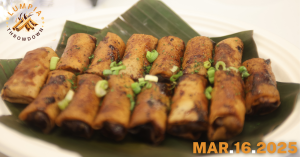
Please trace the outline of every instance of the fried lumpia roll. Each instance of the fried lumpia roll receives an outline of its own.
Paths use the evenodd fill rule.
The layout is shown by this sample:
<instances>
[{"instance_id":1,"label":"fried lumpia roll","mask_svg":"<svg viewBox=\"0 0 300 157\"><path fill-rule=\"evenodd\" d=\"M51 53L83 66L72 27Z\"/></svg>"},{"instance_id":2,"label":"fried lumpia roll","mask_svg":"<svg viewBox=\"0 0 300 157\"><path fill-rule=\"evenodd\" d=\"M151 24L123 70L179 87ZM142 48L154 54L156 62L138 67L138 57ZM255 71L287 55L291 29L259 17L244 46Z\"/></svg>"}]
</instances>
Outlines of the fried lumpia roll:
<instances>
[{"instance_id":1,"label":"fried lumpia roll","mask_svg":"<svg viewBox=\"0 0 300 157\"><path fill-rule=\"evenodd\" d=\"M104 78L103 71L106 69L110 69L110 64L114 61L120 61L123 57L125 49L125 44L121 38L117 35L113 33L108 32L104 39L98 44L98 45L94 53L94 59L93 59L91 64L86 72L87 73L91 73L96 74Z\"/></svg>"},{"instance_id":2,"label":"fried lumpia roll","mask_svg":"<svg viewBox=\"0 0 300 157\"><path fill-rule=\"evenodd\" d=\"M77 77L77 86L78 86L73 98L67 108L58 116L56 120L56 124L61 127L67 132L69 132L76 136L88 138L92 135L93 130L92 128L92 124L98 110L100 102L100 98L97 97L95 91L95 86L98 81L102 80L101 77L94 74L84 74Z\"/></svg>"},{"instance_id":3,"label":"fried lumpia roll","mask_svg":"<svg viewBox=\"0 0 300 157\"><path fill-rule=\"evenodd\" d=\"M170 134L188 139L196 140L201 136L202 132L207 130L208 124L208 101L204 93L207 83L207 79L203 76L196 74L187 74L180 77L178 85L175 90L174 97L173 95L170 114L168 118L168 125L167 130Z\"/></svg>"},{"instance_id":4,"label":"fried lumpia roll","mask_svg":"<svg viewBox=\"0 0 300 157\"><path fill-rule=\"evenodd\" d=\"M72 80L77 77L72 73L67 71L60 70L50 71L47 81L47 82L35 100L31 103L20 113L19 118L24 121L28 122L30 125L34 126L39 129L46 133L50 132L51 130L55 125L55 120L60 112L60 110L58 106L58 102L64 99L64 98L71 87L72 86L70 82L67 80Z\"/></svg>"},{"instance_id":5,"label":"fried lumpia roll","mask_svg":"<svg viewBox=\"0 0 300 157\"><path fill-rule=\"evenodd\" d=\"M275 76L272 71L271 65L271 61L269 59L265 60L260 58L254 58L246 61L243 64L247 69L250 76L245 79L246 104L247 114L257 114L261 115L269 113L273 111L278 108L281 102L280 101L280 96L277 87Z\"/></svg>"},{"instance_id":6,"label":"fried lumpia roll","mask_svg":"<svg viewBox=\"0 0 300 157\"><path fill-rule=\"evenodd\" d=\"M78 33L70 36L68 39L66 47L57 65L56 69L66 70L69 71L78 73L83 73L84 69L88 69L87 68L89 64L89 58L93 53L95 48L96 42L96 38L88 34L82 33Z\"/></svg>"},{"instance_id":7,"label":"fried lumpia roll","mask_svg":"<svg viewBox=\"0 0 300 157\"><path fill-rule=\"evenodd\" d=\"M212 59L212 53L214 45L214 43L210 38L203 36L198 36L189 40L186 46L186 49L184 53L183 64L182 62L183 73L186 74L195 74L206 75L206 71L208 71L204 68L204 64L202 64L206 61L209 61L209 59Z\"/></svg>"},{"instance_id":8,"label":"fried lumpia roll","mask_svg":"<svg viewBox=\"0 0 300 157\"><path fill-rule=\"evenodd\" d=\"M243 51L244 46L242 40L237 37L231 37L233 38L228 38L221 41L217 44L215 48L214 63L215 65L218 61L222 61L225 62L227 68L228 67L232 67L239 68L241 65L241 63Z\"/></svg>"},{"instance_id":9,"label":"fried lumpia roll","mask_svg":"<svg viewBox=\"0 0 300 157\"><path fill-rule=\"evenodd\" d=\"M169 98L164 90L166 90L165 85L161 83L151 83L153 87L149 88L149 89L145 87L137 97L136 104L134 111L133 111L129 126L131 133L136 134L141 138L152 143L156 144L163 141L165 133L166 128L167 114L167 109L170 104Z\"/></svg>"},{"instance_id":10,"label":"fried lumpia roll","mask_svg":"<svg viewBox=\"0 0 300 157\"><path fill-rule=\"evenodd\" d=\"M131 78L135 80L144 76L144 65L147 65L148 62L146 56L147 51L151 51L156 48L157 43L158 39L150 35L138 34L134 34L128 39L126 47L125 54L122 60L124 66L125 64L126 68L127 69L121 70L120 70L119 74L125 74L130 75Z\"/></svg>"},{"instance_id":11,"label":"fried lumpia roll","mask_svg":"<svg viewBox=\"0 0 300 157\"><path fill-rule=\"evenodd\" d=\"M111 75L108 80L109 88L108 92L103 100L101 107L95 119L93 124L93 128L97 130L101 129L102 134L107 137L113 139L117 141L122 140L125 136L127 132L128 127L130 118L130 110L131 104L130 99L126 96L130 94L134 100L134 94L131 88L131 84L135 82L128 76L122 75Z\"/></svg>"},{"instance_id":12,"label":"fried lumpia roll","mask_svg":"<svg viewBox=\"0 0 300 157\"><path fill-rule=\"evenodd\" d=\"M169 79L172 75L177 74L181 67L181 59L183 56L185 45L183 41L180 38L172 36L168 36L161 38L158 42L157 51L159 55L153 63L152 67L149 74L152 75L157 75L159 79L159 82L166 80L169 81ZM173 69L177 70L173 72L172 69Z\"/></svg>"},{"instance_id":13,"label":"fried lumpia roll","mask_svg":"<svg viewBox=\"0 0 300 157\"><path fill-rule=\"evenodd\" d=\"M228 71L218 70L215 74L214 88L211 94L212 97L210 110L209 121L208 137L210 141L225 140L233 137L239 134L243 129L245 113L246 109L245 110L244 92L243 88L244 86L243 81L239 73L232 71Z\"/></svg>"},{"instance_id":14,"label":"fried lumpia roll","mask_svg":"<svg viewBox=\"0 0 300 157\"><path fill-rule=\"evenodd\" d=\"M1 97L5 100L14 103L28 104L32 102L38 95L42 87L46 81L48 74L50 70L50 61L51 57L57 57L57 55L51 48L47 47L43 47L27 52L24 58L18 65L15 69L13 74L5 84L1 92Z\"/></svg>"}]
</instances>

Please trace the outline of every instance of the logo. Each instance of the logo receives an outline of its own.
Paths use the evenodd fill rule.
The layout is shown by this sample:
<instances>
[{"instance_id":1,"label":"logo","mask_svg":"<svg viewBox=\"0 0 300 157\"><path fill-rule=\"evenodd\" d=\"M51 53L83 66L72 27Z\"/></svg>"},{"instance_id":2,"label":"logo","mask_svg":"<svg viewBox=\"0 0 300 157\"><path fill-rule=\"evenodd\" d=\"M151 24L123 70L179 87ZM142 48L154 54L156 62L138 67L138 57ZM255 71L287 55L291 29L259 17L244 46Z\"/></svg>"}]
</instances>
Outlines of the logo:
<instances>
[{"instance_id":1,"label":"logo","mask_svg":"<svg viewBox=\"0 0 300 157\"><path fill-rule=\"evenodd\" d=\"M23 3L18 6L16 5L12 8L14 12L8 12L8 16L6 20L13 18L14 23L13 24L9 24L9 22L6 22L8 28L7 31L9 35L17 40L24 41L30 41L36 39L43 32L44 22L44 18L41 14L43 13L31 4L25 5L27 4ZM21 12L17 17L17 12Z\"/></svg>"}]
</instances>

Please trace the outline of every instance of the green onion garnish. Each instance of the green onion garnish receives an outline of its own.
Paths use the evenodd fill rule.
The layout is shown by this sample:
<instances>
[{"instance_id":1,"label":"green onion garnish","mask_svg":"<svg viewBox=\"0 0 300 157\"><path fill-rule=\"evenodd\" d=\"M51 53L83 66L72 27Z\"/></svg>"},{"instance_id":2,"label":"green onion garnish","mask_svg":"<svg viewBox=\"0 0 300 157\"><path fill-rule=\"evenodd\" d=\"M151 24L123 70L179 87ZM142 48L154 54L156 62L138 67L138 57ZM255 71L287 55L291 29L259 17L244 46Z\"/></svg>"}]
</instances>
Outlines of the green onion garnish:
<instances>
[{"instance_id":1,"label":"green onion garnish","mask_svg":"<svg viewBox=\"0 0 300 157\"><path fill-rule=\"evenodd\" d=\"M126 69L126 66L124 65L120 65L122 66L113 67L109 70L115 71L113 70L119 70Z\"/></svg>"},{"instance_id":2,"label":"green onion garnish","mask_svg":"<svg viewBox=\"0 0 300 157\"><path fill-rule=\"evenodd\" d=\"M205 61L204 63L204 67L207 69L211 67L211 62L209 61Z\"/></svg>"},{"instance_id":3,"label":"green onion garnish","mask_svg":"<svg viewBox=\"0 0 300 157\"><path fill-rule=\"evenodd\" d=\"M74 91L70 89L63 100L59 102L58 103L58 107L62 110L64 110L69 104L69 103L72 99L74 95Z\"/></svg>"},{"instance_id":4,"label":"green onion garnish","mask_svg":"<svg viewBox=\"0 0 300 157\"><path fill-rule=\"evenodd\" d=\"M214 60L209 58L209 62L212 63L214 62Z\"/></svg>"},{"instance_id":5,"label":"green onion garnish","mask_svg":"<svg viewBox=\"0 0 300 157\"><path fill-rule=\"evenodd\" d=\"M240 71L241 74L242 72L242 78L245 78L250 76L250 74L248 72L246 67L244 66L240 66L238 70Z\"/></svg>"},{"instance_id":6,"label":"green onion garnish","mask_svg":"<svg viewBox=\"0 0 300 157\"><path fill-rule=\"evenodd\" d=\"M114 75L118 75L119 74L119 70L116 70L111 73Z\"/></svg>"},{"instance_id":7,"label":"green onion garnish","mask_svg":"<svg viewBox=\"0 0 300 157\"><path fill-rule=\"evenodd\" d=\"M118 66L123 64L121 60L119 63L117 63Z\"/></svg>"},{"instance_id":8,"label":"green onion garnish","mask_svg":"<svg viewBox=\"0 0 300 157\"><path fill-rule=\"evenodd\" d=\"M214 82L214 77L210 77L208 78L210 83L213 84Z\"/></svg>"},{"instance_id":9,"label":"green onion garnish","mask_svg":"<svg viewBox=\"0 0 300 157\"><path fill-rule=\"evenodd\" d=\"M110 66L112 68L117 66L117 65L116 61L115 61L111 63Z\"/></svg>"},{"instance_id":10,"label":"green onion garnish","mask_svg":"<svg viewBox=\"0 0 300 157\"><path fill-rule=\"evenodd\" d=\"M139 83L135 82L136 83L132 83L131 86L132 89L135 94L139 94L141 91L141 89Z\"/></svg>"},{"instance_id":11,"label":"green onion garnish","mask_svg":"<svg viewBox=\"0 0 300 157\"><path fill-rule=\"evenodd\" d=\"M133 109L135 105L134 99L133 98L131 94L128 94L126 95L130 100L131 105L130 110L134 110Z\"/></svg>"},{"instance_id":12,"label":"green onion garnish","mask_svg":"<svg viewBox=\"0 0 300 157\"><path fill-rule=\"evenodd\" d=\"M146 80L143 78L139 78L138 81L140 82L144 82Z\"/></svg>"},{"instance_id":13,"label":"green onion garnish","mask_svg":"<svg viewBox=\"0 0 300 157\"><path fill-rule=\"evenodd\" d=\"M209 78L210 77L214 77L215 73L215 68L214 67L210 67L207 72Z\"/></svg>"},{"instance_id":14,"label":"green onion garnish","mask_svg":"<svg viewBox=\"0 0 300 157\"><path fill-rule=\"evenodd\" d=\"M158 52L156 50L152 50L152 52L148 51L147 52L146 56L147 60L151 63L155 61L154 60L158 57Z\"/></svg>"},{"instance_id":15,"label":"green onion garnish","mask_svg":"<svg viewBox=\"0 0 300 157\"><path fill-rule=\"evenodd\" d=\"M243 72L248 70L246 68L245 66L240 66L238 69L241 74Z\"/></svg>"},{"instance_id":16,"label":"green onion garnish","mask_svg":"<svg viewBox=\"0 0 300 157\"><path fill-rule=\"evenodd\" d=\"M94 58L94 54L93 54L89 57L87 58L92 59Z\"/></svg>"},{"instance_id":17,"label":"green onion garnish","mask_svg":"<svg viewBox=\"0 0 300 157\"><path fill-rule=\"evenodd\" d=\"M148 82L146 85L146 88L149 89L152 87L152 84Z\"/></svg>"},{"instance_id":18,"label":"green onion garnish","mask_svg":"<svg viewBox=\"0 0 300 157\"><path fill-rule=\"evenodd\" d=\"M176 74L171 76L170 79L171 82L175 82L175 81L184 74L182 73L184 72L180 71Z\"/></svg>"},{"instance_id":19,"label":"green onion garnish","mask_svg":"<svg viewBox=\"0 0 300 157\"><path fill-rule=\"evenodd\" d=\"M149 74L149 73L151 69L151 65L147 65L149 66L144 67L145 73L148 74Z\"/></svg>"},{"instance_id":20,"label":"green onion garnish","mask_svg":"<svg viewBox=\"0 0 300 157\"><path fill-rule=\"evenodd\" d=\"M242 74L242 78L244 78L249 76L251 75L247 72L249 71L244 71Z\"/></svg>"},{"instance_id":21,"label":"green onion garnish","mask_svg":"<svg viewBox=\"0 0 300 157\"><path fill-rule=\"evenodd\" d=\"M233 67L229 67L228 69L229 71L232 70L236 71L238 74L239 70L237 68Z\"/></svg>"},{"instance_id":22,"label":"green onion garnish","mask_svg":"<svg viewBox=\"0 0 300 157\"><path fill-rule=\"evenodd\" d=\"M173 69L170 69L173 73L178 70L178 66L175 66L175 65L171 68Z\"/></svg>"},{"instance_id":23,"label":"green onion garnish","mask_svg":"<svg viewBox=\"0 0 300 157\"><path fill-rule=\"evenodd\" d=\"M95 86L95 92L98 97L102 97L107 94L106 90L108 87L108 81L104 80L101 80L97 82Z\"/></svg>"},{"instance_id":24,"label":"green onion garnish","mask_svg":"<svg viewBox=\"0 0 300 157\"><path fill-rule=\"evenodd\" d=\"M210 86L206 88L205 91L205 95L207 99L211 99L212 97L211 98L212 87Z\"/></svg>"},{"instance_id":25,"label":"green onion garnish","mask_svg":"<svg viewBox=\"0 0 300 157\"><path fill-rule=\"evenodd\" d=\"M158 82L158 77L153 75L146 75L145 77L145 81L146 80L154 82Z\"/></svg>"},{"instance_id":26,"label":"green onion garnish","mask_svg":"<svg viewBox=\"0 0 300 157\"><path fill-rule=\"evenodd\" d=\"M103 71L103 75L106 76L113 74L112 73L112 71L108 69L107 69Z\"/></svg>"},{"instance_id":27,"label":"green onion garnish","mask_svg":"<svg viewBox=\"0 0 300 157\"><path fill-rule=\"evenodd\" d=\"M223 70L226 70L226 66L225 62L221 61L218 61L215 66L217 71L218 69L219 71L219 69L220 64L223 68Z\"/></svg>"},{"instance_id":28,"label":"green onion garnish","mask_svg":"<svg viewBox=\"0 0 300 157\"><path fill-rule=\"evenodd\" d=\"M50 70L55 70L56 68L56 66L59 60L59 57L51 57L50 64Z\"/></svg>"}]
</instances>

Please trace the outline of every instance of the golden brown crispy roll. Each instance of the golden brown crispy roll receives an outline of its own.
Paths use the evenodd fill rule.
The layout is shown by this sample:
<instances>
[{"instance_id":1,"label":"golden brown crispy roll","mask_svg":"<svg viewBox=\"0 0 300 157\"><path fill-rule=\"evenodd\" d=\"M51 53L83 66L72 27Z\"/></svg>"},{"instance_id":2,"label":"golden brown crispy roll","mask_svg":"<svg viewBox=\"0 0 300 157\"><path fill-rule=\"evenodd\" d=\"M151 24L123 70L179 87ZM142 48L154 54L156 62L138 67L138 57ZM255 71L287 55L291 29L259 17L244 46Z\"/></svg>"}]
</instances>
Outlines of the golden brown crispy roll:
<instances>
[{"instance_id":1,"label":"golden brown crispy roll","mask_svg":"<svg viewBox=\"0 0 300 157\"><path fill-rule=\"evenodd\" d=\"M241 65L241 63L243 51L244 46L242 40L237 37L231 37L233 38L228 38L221 41L217 44L215 48L214 63L215 65L218 61L222 61L225 62L227 68L228 67L232 67L239 68Z\"/></svg>"},{"instance_id":2,"label":"golden brown crispy roll","mask_svg":"<svg viewBox=\"0 0 300 157\"><path fill-rule=\"evenodd\" d=\"M55 120L58 115L60 112L60 110L58 106L58 102L64 99L64 98L71 87L72 86L70 82L67 80L71 80L76 79L76 77L73 73L66 71L60 70L50 71L47 81L47 82L35 100L31 103L20 113L19 118L24 121L25 121L46 133L50 132L51 130L55 125Z\"/></svg>"},{"instance_id":3,"label":"golden brown crispy roll","mask_svg":"<svg viewBox=\"0 0 300 157\"><path fill-rule=\"evenodd\" d=\"M158 39L150 35L138 34L134 34L128 39L126 47L125 54L122 60L124 66L125 64L126 68L127 69L121 70L120 70L119 74L125 74L130 75L131 78L135 80L144 76L144 65L147 65L148 63L146 56L147 51L152 51L156 47Z\"/></svg>"},{"instance_id":4,"label":"golden brown crispy roll","mask_svg":"<svg viewBox=\"0 0 300 157\"><path fill-rule=\"evenodd\" d=\"M29 104L36 98L42 87L46 81L48 74L50 70L50 61L51 57L57 57L57 55L51 48L47 47L43 47L27 52L24 58L15 69L13 74L5 84L1 92L1 97L5 100L14 103Z\"/></svg>"},{"instance_id":5,"label":"golden brown crispy roll","mask_svg":"<svg viewBox=\"0 0 300 157\"><path fill-rule=\"evenodd\" d=\"M130 109L131 105L130 100L127 96L129 94L134 98L134 94L131 88L131 84L135 82L128 76L124 75L110 75L108 81L109 86L109 90L105 97L103 101L100 109L95 119L93 124L93 128L97 130L101 129L102 134L107 137L113 139L117 141L121 140L125 137L129 123L130 117Z\"/></svg>"},{"instance_id":6,"label":"golden brown crispy roll","mask_svg":"<svg viewBox=\"0 0 300 157\"><path fill-rule=\"evenodd\" d=\"M95 86L98 81L102 80L101 77L94 74L85 74L77 76L77 86L78 86L73 98L67 108L58 116L56 120L56 124L64 129L65 131L70 132L74 135L82 137L89 138L92 134L93 130L92 129L92 124L98 110L100 102L100 98L97 97L95 91Z\"/></svg>"},{"instance_id":7,"label":"golden brown crispy roll","mask_svg":"<svg viewBox=\"0 0 300 157\"><path fill-rule=\"evenodd\" d=\"M144 87L140 94L137 96L136 105L131 118L129 126L131 133L136 134L141 138L152 143L156 144L163 141L166 128L167 114L167 109L170 105L170 101L168 96L167 96L165 91L166 89L165 85L161 83L151 83L153 87L149 88Z\"/></svg>"},{"instance_id":8,"label":"golden brown crispy roll","mask_svg":"<svg viewBox=\"0 0 300 157\"><path fill-rule=\"evenodd\" d=\"M106 69L110 69L110 64L114 61L120 61L123 57L125 49L125 44L121 38L117 35L113 33L108 32L104 39L98 44L98 45L94 53L94 59L93 59L91 64L86 72L87 73L91 73L96 74L102 77L104 77L103 72Z\"/></svg>"},{"instance_id":9,"label":"golden brown crispy roll","mask_svg":"<svg viewBox=\"0 0 300 157\"><path fill-rule=\"evenodd\" d=\"M206 69L205 69L203 64L205 61L209 61L209 59L212 59L212 54L214 43L210 38L203 36L198 36L189 40L186 46L186 50L185 51L182 66L184 75L185 74L195 74L206 75Z\"/></svg>"},{"instance_id":10,"label":"golden brown crispy roll","mask_svg":"<svg viewBox=\"0 0 300 157\"><path fill-rule=\"evenodd\" d=\"M93 54L95 47L96 42L96 38L88 34L82 33L78 33L70 36L68 39L66 47L57 65L56 69L67 70L67 71L84 73L83 72L84 70L88 68L89 62L89 57Z\"/></svg>"},{"instance_id":11,"label":"golden brown crispy roll","mask_svg":"<svg viewBox=\"0 0 300 157\"><path fill-rule=\"evenodd\" d=\"M208 124L208 101L204 93L207 83L207 79L203 76L196 74L187 74L180 77L179 82L175 90L174 95L172 99L173 104L171 106L171 111L168 120L168 127L167 129L170 134L188 139L196 140L201 136L202 132L207 130Z\"/></svg>"},{"instance_id":12,"label":"golden brown crispy roll","mask_svg":"<svg viewBox=\"0 0 300 157\"><path fill-rule=\"evenodd\" d=\"M234 71L228 71L218 70L215 74L214 86L213 90L211 94L212 95L209 119L208 137L210 141L225 140L233 137L237 135L242 131L244 123L245 111L244 91L243 89L244 85L240 74Z\"/></svg>"},{"instance_id":13,"label":"golden brown crispy roll","mask_svg":"<svg viewBox=\"0 0 300 157\"><path fill-rule=\"evenodd\" d=\"M158 41L157 51L159 55L153 63L152 67L149 74L152 75L157 75L159 78L159 82L166 80L169 81L169 79L172 75L177 74L181 67L181 57L183 57L183 54L185 46L184 42L179 38L177 37L171 36L167 36L162 38ZM178 67L176 71L172 72L171 70L174 66Z\"/></svg>"},{"instance_id":14,"label":"golden brown crispy roll","mask_svg":"<svg viewBox=\"0 0 300 157\"><path fill-rule=\"evenodd\" d=\"M277 85L275 77L272 71L271 65L271 61L270 60L266 60L259 58L255 58L245 61L243 64L247 69L250 75L250 76L245 79L246 104L247 114L257 114L261 115L269 113L273 111L279 107L280 103L280 96L277 87Z\"/></svg>"}]
</instances>

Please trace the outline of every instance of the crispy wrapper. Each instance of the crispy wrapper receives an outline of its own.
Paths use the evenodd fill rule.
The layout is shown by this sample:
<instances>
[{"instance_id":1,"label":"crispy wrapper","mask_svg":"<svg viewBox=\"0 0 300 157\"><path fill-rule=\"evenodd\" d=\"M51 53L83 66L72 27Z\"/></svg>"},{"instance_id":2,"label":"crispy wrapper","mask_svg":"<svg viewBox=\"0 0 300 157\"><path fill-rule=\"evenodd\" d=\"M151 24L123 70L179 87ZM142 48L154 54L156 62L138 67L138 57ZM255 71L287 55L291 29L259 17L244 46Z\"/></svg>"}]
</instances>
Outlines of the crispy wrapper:
<instances>
[{"instance_id":1,"label":"crispy wrapper","mask_svg":"<svg viewBox=\"0 0 300 157\"><path fill-rule=\"evenodd\" d=\"M56 124L61 127L67 132L69 132L74 135L87 138L91 137L92 133L93 133L92 124L98 110L100 102L100 98L97 97L95 91L95 86L98 81L102 80L101 77L94 74L84 74L77 77L77 89L74 96L72 100L66 109L62 111L62 113L58 116L56 120Z\"/></svg>"},{"instance_id":2,"label":"crispy wrapper","mask_svg":"<svg viewBox=\"0 0 300 157\"><path fill-rule=\"evenodd\" d=\"M180 38L172 36L168 36L161 38L158 42L157 51L159 55L154 62L149 74L158 76L159 80L159 82L162 82L169 81L169 79L172 75L177 74L177 73L180 69L181 65L181 57L183 57L183 56L185 45L183 41ZM171 69L175 66L178 67L176 71L172 73Z\"/></svg>"},{"instance_id":3,"label":"crispy wrapper","mask_svg":"<svg viewBox=\"0 0 300 157\"><path fill-rule=\"evenodd\" d=\"M209 61L209 59L212 59L212 52L214 47L214 43L210 38L203 36L198 36L189 40L187 44L186 49L184 53L183 64L182 62L183 73L186 74L195 74L206 75L207 70L204 68L204 64L203 64L205 61Z\"/></svg>"},{"instance_id":4,"label":"crispy wrapper","mask_svg":"<svg viewBox=\"0 0 300 157\"><path fill-rule=\"evenodd\" d=\"M122 60L124 66L125 64L126 68L127 69L121 70L120 70L119 74L124 74L128 75L134 80L136 80L144 76L144 66L148 65L149 64L147 60L146 55L147 51L151 51L156 48L157 43L158 39L150 35L138 34L134 34L128 39L126 47L125 54Z\"/></svg>"},{"instance_id":5,"label":"crispy wrapper","mask_svg":"<svg viewBox=\"0 0 300 157\"><path fill-rule=\"evenodd\" d=\"M89 57L93 54L95 47L96 42L96 38L88 34L82 33L78 33L70 36L68 39L66 47L57 65L56 69L67 70L67 71L83 73L84 70L88 68L89 62Z\"/></svg>"},{"instance_id":6,"label":"crispy wrapper","mask_svg":"<svg viewBox=\"0 0 300 157\"><path fill-rule=\"evenodd\" d=\"M66 71L60 70L50 71L47 81L47 82L35 100L31 103L20 113L19 118L24 121L28 122L31 125L41 130L45 133L46 133L50 132L55 125L55 120L58 115L60 112L60 110L57 105L59 101L63 100L65 96L71 87L71 83L66 80L71 80L76 77L73 73Z\"/></svg>"},{"instance_id":7,"label":"crispy wrapper","mask_svg":"<svg viewBox=\"0 0 300 157\"><path fill-rule=\"evenodd\" d=\"M109 88L108 92L103 100L101 107L95 119L93 124L93 128L97 130L101 129L102 134L107 137L113 139L117 141L122 140L125 136L127 132L128 127L130 118L130 106L131 108L130 100L127 96L129 93L134 99L134 94L131 88L131 84L135 82L127 75L112 75L108 78Z\"/></svg>"},{"instance_id":8,"label":"crispy wrapper","mask_svg":"<svg viewBox=\"0 0 300 157\"><path fill-rule=\"evenodd\" d=\"M273 111L278 108L281 102L280 103L280 99L279 90L278 92L275 76L272 71L271 65L271 61L269 59L265 60L260 58L254 58L246 61L243 64L247 69L250 75L250 76L245 79L246 104L247 114L257 114L261 115L269 113Z\"/></svg>"},{"instance_id":9,"label":"crispy wrapper","mask_svg":"<svg viewBox=\"0 0 300 157\"><path fill-rule=\"evenodd\" d=\"M209 122L208 137L210 141L225 140L233 137L237 135L241 132L243 128L246 109L245 110L244 89L244 84L240 74L234 71L228 71L218 70L215 74L214 88L211 94L212 95L210 111Z\"/></svg>"},{"instance_id":10,"label":"crispy wrapper","mask_svg":"<svg viewBox=\"0 0 300 157\"><path fill-rule=\"evenodd\" d=\"M207 130L208 126L208 101L204 93L207 83L207 79L203 76L196 74L187 74L180 77L178 86L176 87L174 95L172 99L173 104L171 106L171 111L168 120L168 126L167 130L170 134L188 139L196 140L200 137L203 132Z\"/></svg>"},{"instance_id":11,"label":"crispy wrapper","mask_svg":"<svg viewBox=\"0 0 300 157\"><path fill-rule=\"evenodd\" d=\"M46 81L48 74L50 70L50 61L51 57L57 57L57 54L51 48L47 47L43 47L27 52L24 58L15 69L13 74L5 84L1 92L1 97L5 100L14 103L28 104L32 102L36 98L42 87Z\"/></svg>"},{"instance_id":12,"label":"crispy wrapper","mask_svg":"<svg viewBox=\"0 0 300 157\"><path fill-rule=\"evenodd\" d=\"M243 42L237 37L231 37L233 38L228 38L221 41L217 44L215 48L214 65L219 61L221 61L225 62L227 68L228 67L232 67L239 68L241 65L242 56L244 47Z\"/></svg>"},{"instance_id":13,"label":"crispy wrapper","mask_svg":"<svg viewBox=\"0 0 300 157\"><path fill-rule=\"evenodd\" d=\"M162 141L163 141L165 133L166 128L167 114L167 109L170 105L170 101L164 90L166 90L165 85L161 83L151 83L152 87L148 89L145 86L137 97L136 104L134 111L133 111L129 126L130 132L145 140L155 144L157 144Z\"/></svg>"},{"instance_id":14,"label":"crispy wrapper","mask_svg":"<svg viewBox=\"0 0 300 157\"><path fill-rule=\"evenodd\" d=\"M98 45L94 53L94 59L93 59L91 64L86 72L87 73L93 73L98 75L104 78L103 71L106 69L110 69L110 64L114 61L120 61L123 57L125 49L125 44L121 38L117 35L113 33L108 32L104 39L98 44Z\"/></svg>"}]
</instances>

